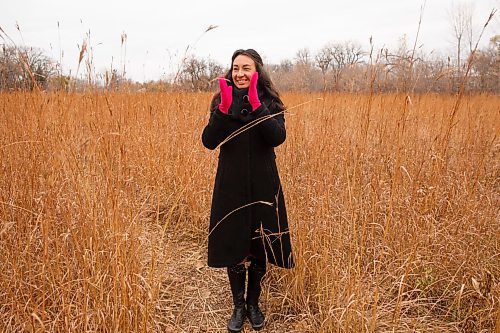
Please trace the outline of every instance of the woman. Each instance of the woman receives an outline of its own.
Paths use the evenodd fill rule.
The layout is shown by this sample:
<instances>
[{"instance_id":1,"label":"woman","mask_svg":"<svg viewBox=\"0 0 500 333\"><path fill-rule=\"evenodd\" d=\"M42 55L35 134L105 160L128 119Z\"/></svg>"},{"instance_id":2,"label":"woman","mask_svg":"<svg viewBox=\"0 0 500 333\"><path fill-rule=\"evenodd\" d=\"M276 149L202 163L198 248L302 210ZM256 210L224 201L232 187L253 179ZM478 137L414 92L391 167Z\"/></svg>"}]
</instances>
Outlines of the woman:
<instances>
[{"instance_id":1,"label":"woman","mask_svg":"<svg viewBox=\"0 0 500 333\"><path fill-rule=\"evenodd\" d=\"M224 77L219 78L220 92L213 97L211 104L211 115L202 135L203 145L209 149L215 149L232 133L255 120L262 122L240 133L221 145L212 201L208 248L208 266L213 267L226 267L233 298L234 308L233 313L228 323L228 331L239 332L242 328L246 316L253 328L257 330L264 326L264 316L259 307L258 303L261 290L261 281L266 271L266 262L285 268L294 267L284 198L276 165L274 148L284 142L286 137L285 122L283 114L284 106L279 96L263 66L263 62L259 54L253 49L235 51L232 57L231 68ZM245 301L246 267L248 267L248 287ZM272 113L277 116L269 117Z\"/></svg>"}]
</instances>

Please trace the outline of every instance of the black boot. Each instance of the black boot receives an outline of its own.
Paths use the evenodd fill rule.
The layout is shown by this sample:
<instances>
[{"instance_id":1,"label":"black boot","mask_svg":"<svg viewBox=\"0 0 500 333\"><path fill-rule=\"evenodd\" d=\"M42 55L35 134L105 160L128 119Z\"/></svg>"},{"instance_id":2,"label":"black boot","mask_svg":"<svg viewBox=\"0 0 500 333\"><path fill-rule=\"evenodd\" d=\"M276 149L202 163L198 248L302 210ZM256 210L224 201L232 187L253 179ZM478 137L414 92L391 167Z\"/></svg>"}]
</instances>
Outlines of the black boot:
<instances>
[{"instance_id":1,"label":"black boot","mask_svg":"<svg viewBox=\"0 0 500 333\"><path fill-rule=\"evenodd\" d=\"M263 314L258 305L261 291L261 283L262 279L265 274L266 270L266 265L265 261L261 261L253 259L249 267L248 272L248 277L247 300L246 299L247 307L247 316L254 330L259 330L263 328L265 319Z\"/></svg>"},{"instance_id":2,"label":"black boot","mask_svg":"<svg viewBox=\"0 0 500 333\"><path fill-rule=\"evenodd\" d=\"M234 307L232 315L228 323L227 327L229 332L240 332L243 326L245 318L246 311L245 306L245 299L244 295L245 291L246 271L246 268L244 264L240 264L230 267L228 267L227 271L232 293Z\"/></svg>"}]
</instances>

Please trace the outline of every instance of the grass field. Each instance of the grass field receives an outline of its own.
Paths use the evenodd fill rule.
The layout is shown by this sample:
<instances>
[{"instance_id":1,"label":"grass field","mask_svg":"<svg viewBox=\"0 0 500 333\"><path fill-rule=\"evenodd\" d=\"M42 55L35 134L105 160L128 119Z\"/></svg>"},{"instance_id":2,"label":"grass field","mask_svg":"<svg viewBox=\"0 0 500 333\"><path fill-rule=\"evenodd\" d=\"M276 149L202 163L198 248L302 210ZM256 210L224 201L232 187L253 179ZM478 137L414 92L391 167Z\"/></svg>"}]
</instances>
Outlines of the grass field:
<instances>
[{"instance_id":1,"label":"grass field","mask_svg":"<svg viewBox=\"0 0 500 333\"><path fill-rule=\"evenodd\" d=\"M496 95L386 95L285 93L287 141L275 151L286 200L297 267L292 270L271 269L265 280L263 301L270 320L267 332L493 332L500 329L500 139L500 97ZM202 323L195 312L190 315L197 329L189 328L178 318L191 310L184 304L163 308L161 299L177 293L190 276L172 268L181 264L174 256L193 249L179 247L179 239L188 239L201 254L206 251L209 210L218 152L208 151L201 145L201 132L207 121L210 93L94 93L76 94L54 93L12 93L0 94L0 332L218 332L230 314L229 293L219 299L198 289L193 305L202 301L210 310L220 303L227 304ZM214 274L203 258L193 264L203 274ZM221 282L220 289L229 291L229 286Z\"/></svg>"}]
</instances>

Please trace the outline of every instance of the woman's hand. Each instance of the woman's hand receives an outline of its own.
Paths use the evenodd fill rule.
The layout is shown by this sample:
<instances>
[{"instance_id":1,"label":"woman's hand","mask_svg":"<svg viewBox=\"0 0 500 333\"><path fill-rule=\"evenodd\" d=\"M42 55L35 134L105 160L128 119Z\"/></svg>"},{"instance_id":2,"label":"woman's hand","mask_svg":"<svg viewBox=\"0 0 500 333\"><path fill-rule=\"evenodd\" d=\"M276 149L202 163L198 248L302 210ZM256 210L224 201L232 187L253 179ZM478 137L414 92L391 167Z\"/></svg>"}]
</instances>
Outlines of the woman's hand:
<instances>
[{"instance_id":1,"label":"woman's hand","mask_svg":"<svg viewBox=\"0 0 500 333\"><path fill-rule=\"evenodd\" d=\"M255 111L258 107L262 106L258 96L257 86L258 78L258 72L256 71L252 76L250 82L248 93L248 100L252 107L252 111Z\"/></svg>"},{"instance_id":2,"label":"woman's hand","mask_svg":"<svg viewBox=\"0 0 500 333\"><path fill-rule=\"evenodd\" d=\"M221 101L219 105L219 109L222 113L227 114L230 107L232 103L232 91L233 87L232 86L228 86L226 79L223 77L219 77L220 96L221 100Z\"/></svg>"}]
</instances>

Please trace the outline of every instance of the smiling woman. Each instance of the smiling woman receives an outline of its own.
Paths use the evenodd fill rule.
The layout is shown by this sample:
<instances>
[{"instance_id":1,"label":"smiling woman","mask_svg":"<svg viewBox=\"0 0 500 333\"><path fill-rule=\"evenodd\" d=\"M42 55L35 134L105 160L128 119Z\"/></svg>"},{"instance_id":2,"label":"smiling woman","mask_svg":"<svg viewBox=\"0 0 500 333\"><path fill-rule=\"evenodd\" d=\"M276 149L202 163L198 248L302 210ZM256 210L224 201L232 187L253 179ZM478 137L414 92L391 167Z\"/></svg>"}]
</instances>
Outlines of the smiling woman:
<instances>
[{"instance_id":1,"label":"smiling woman","mask_svg":"<svg viewBox=\"0 0 500 333\"><path fill-rule=\"evenodd\" d=\"M231 68L224 77L219 78L220 92L212 99L210 120L203 131L202 138L203 144L209 149L215 149L220 145L219 161L216 176L211 209L208 251L208 264L212 267L226 267L233 297L234 309L228 324L228 331L239 332L242 328L246 316L255 330L264 326L264 316L258 305L261 289L261 281L266 271L266 262L285 268L294 267L284 197L276 165L274 148L285 141L286 135L283 104L268 75L264 69L261 57L254 49L234 51ZM229 135L243 128L247 128L227 141ZM245 301L245 284L248 267L248 287ZM252 121L257 121L258 125L247 127Z\"/></svg>"}]
</instances>

